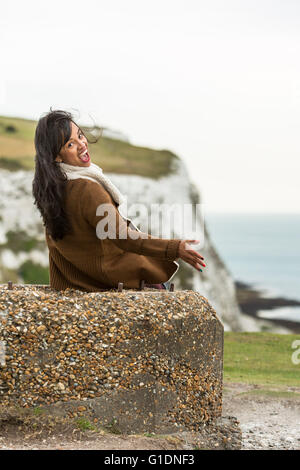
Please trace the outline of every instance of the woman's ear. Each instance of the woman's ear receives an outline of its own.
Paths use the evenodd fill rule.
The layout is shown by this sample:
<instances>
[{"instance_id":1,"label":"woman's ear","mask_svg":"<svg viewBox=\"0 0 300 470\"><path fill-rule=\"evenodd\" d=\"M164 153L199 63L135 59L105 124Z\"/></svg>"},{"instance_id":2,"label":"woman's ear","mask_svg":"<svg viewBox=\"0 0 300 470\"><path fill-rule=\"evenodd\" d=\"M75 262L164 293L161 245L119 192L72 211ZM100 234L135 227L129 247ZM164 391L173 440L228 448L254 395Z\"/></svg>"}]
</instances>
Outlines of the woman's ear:
<instances>
[{"instance_id":1,"label":"woman's ear","mask_svg":"<svg viewBox=\"0 0 300 470\"><path fill-rule=\"evenodd\" d=\"M62 162L62 158L59 156L57 156L55 160L57 162Z\"/></svg>"}]
</instances>

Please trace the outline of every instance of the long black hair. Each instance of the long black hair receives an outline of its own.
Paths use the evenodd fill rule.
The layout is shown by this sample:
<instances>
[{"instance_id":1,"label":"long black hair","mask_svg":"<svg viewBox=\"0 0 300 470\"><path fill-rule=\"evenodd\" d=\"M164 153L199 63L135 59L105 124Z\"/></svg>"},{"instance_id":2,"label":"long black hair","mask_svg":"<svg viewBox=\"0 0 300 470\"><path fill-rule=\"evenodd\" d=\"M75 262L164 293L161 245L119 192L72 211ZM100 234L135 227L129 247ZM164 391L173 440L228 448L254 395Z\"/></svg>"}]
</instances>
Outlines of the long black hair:
<instances>
[{"instance_id":1,"label":"long black hair","mask_svg":"<svg viewBox=\"0 0 300 470\"><path fill-rule=\"evenodd\" d=\"M55 160L62 147L67 143L71 135L71 121L82 130L84 126L78 126L74 120L71 113L63 110L52 110L50 106L50 112L39 119L36 129L34 141L36 153L35 160L35 172L32 187L34 202L40 212L47 231L54 240L62 239L65 235L71 231L71 226L66 214L64 206L66 184L67 180L66 176L62 173L59 166Z\"/></svg>"}]
</instances>

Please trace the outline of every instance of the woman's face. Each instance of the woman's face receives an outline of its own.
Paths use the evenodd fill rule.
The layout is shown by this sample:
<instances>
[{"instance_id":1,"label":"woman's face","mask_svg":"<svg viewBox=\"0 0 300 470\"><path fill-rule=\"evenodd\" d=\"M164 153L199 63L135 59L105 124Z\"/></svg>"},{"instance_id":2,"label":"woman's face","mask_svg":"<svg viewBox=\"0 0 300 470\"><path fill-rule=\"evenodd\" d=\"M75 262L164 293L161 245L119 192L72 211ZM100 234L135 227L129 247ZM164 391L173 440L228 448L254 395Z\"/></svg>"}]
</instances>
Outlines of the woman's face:
<instances>
[{"instance_id":1,"label":"woman's face","mask_svg":"<svg viewBox=\"0 0 300 470\"><path fill-rule=\"evenodd\" d=\"M62 147L55 161L64 163L75 166L79 166L86 167L90 166L91 162L90 156L88 152L88 143L86 138L79 127L72 122L71 123L71 134L70 138L66 144Z\"/></svg>"}]
</instances>

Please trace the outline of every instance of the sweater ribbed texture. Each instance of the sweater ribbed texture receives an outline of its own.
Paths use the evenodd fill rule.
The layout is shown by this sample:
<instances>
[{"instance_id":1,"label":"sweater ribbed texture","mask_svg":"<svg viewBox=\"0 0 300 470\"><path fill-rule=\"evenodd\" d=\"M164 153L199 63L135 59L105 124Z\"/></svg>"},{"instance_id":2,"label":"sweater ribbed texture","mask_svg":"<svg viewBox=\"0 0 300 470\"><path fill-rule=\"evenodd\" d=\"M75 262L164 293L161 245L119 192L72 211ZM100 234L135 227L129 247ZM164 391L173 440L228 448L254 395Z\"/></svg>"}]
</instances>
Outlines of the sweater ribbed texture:
<instances>
[{"instance_id":1,"label":"sweater ribbed texture","mask_svg":"<svg viewBox=\"0 0 300 470\"><path fill-rule=\"evenodd\" d=\"M95 182L80 178L66 182L65 210L71 224L72 232L65 235L63 239L55 241L45 232L49 253L50 285L53 289L61 290L72 288L90 292L117 287L118 282L123 282L124 288L139 288L140 279L150 284L156 284L169 281L178 269L178 265L175 261L178 256L179 245L181 240L173 239L162 239L145 234L146 238L131 239L130 234L136 235L137 231L130 228L130 223L123 218L118 211L116 204L103 186ZM97 237L96 229L98 223L108 215L96 215L97 208L102 204L109 204L116 221L116 239L101 239ZM127 233L127 238L122 239L120 234Z\"/></svg>"}]
</instances>

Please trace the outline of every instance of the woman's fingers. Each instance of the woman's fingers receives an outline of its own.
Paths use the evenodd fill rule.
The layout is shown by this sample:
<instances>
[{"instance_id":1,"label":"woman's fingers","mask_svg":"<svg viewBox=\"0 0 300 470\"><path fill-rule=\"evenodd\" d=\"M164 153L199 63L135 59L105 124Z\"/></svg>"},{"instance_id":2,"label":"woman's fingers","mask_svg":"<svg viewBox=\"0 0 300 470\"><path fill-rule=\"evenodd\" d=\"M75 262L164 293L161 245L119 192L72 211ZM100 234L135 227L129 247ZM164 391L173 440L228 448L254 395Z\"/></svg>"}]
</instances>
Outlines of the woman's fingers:
<instances>
[{"instance_id":1,"label":"woman's fingers","mask_svg":"<svg viewBox=\"0 0 300 470\"><path fill-rule=\"evenodd\" d=\"M198 252L194 250L192 246L189 246L189 244L198 244L201 242L198 240L185 240L185 249L190 252L195 253L200 256L201 259L204 259L204 257L198 253Z\"/></svg>"},{"instance_id":2,"label":"woman's fingers","mask_svg":"<svg viewBox=\"0 0 300 470\"><path fill-rule=\"evenodd\" d=\"M204 258L202 255L193 249L192 244L198 244L201 242L198 240L183 240L181 244L180 243L179 254L179 258L186 262L199 271L200 269L202 272L201 267L206 267L205 263L203 262Z\"/></svg>"},{"instance_id":3,"label":"woman's fingers","mask_svg":"<svg viewBox=\"0 0 300 470\"><path fill-rule=\"evenodd\" d=\"M203 261L202 258L196 257L195 256L187 258L190 263L196 265L196 264L200 264L201 266L206 267L206 265Z\"/></svg>"},{"instance_id":4,"label":"woman's fingers","mask_svg":"<svg viewBox=\"0 0 300 470\"><path fill-rule=\"evenodd\" d=\"M187 252L187 256L191 261L198 262L203 266L205 266L204 261L203 263L204 257L202 255L195 251L188 250Z\"/></svg>"},{"instance_id":5,"label":"woman's fingers","mask_svg":"<svg viewBox=\"0 0 300 470\"><path fill-rule=\"evenodd\" d=\"M182 259L197 269L201 268L202 267L206 267L206 265L202 260L203 258L199 256L199 254L195 252L195 253L194 257L191 253L187 255L182 257Z\"/></svg>"}]
</instances>

